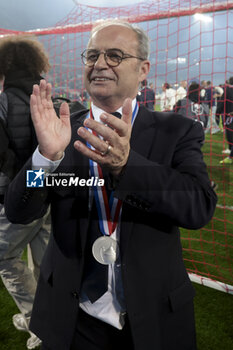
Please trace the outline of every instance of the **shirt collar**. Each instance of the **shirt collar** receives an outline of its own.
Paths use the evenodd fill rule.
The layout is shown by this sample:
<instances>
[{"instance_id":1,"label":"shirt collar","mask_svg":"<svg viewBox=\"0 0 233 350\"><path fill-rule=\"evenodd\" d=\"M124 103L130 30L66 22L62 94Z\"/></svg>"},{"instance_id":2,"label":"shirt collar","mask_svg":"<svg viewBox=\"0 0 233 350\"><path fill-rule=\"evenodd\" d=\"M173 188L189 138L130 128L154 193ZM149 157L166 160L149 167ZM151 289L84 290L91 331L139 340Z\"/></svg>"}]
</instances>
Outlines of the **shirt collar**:
<instances>
[{"instance_id":1,"label":"shirt collar","mask_svg":"<svg viewBox=\"0 0 233 350\"><path fill-rule=\"evenodd\" d=\"M91 104L91 106L93 118L97 121L100 122L100 116L104 111L105 113L105 111L94 105L92 101ZM136 99L135 97L132 101L132 110L133 112L136 104ZM120 112L118 113L122 114L122 107L121 107L115 111L112 112Z\"/></svg>"}]
</instances>

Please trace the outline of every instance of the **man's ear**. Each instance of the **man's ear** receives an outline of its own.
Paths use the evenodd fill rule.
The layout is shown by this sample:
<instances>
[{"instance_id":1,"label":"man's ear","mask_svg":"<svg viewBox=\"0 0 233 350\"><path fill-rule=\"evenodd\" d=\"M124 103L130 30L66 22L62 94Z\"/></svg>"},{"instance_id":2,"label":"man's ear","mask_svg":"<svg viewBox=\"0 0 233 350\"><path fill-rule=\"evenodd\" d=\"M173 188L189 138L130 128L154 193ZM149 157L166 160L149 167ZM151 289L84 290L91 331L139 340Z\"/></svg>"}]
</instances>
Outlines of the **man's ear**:
<instances>
[{"instance_id":1,"label":"man's ear","mask_svg":"<svg viewBox=\"0 0 233 350\"><path fill-rule=\"evenodd\" d=\"M145 60L141 62L140 69L140 82L146 79L148 74L149 74L150 68L150 62L149 60Z\"/></svg>"}]
</instances>

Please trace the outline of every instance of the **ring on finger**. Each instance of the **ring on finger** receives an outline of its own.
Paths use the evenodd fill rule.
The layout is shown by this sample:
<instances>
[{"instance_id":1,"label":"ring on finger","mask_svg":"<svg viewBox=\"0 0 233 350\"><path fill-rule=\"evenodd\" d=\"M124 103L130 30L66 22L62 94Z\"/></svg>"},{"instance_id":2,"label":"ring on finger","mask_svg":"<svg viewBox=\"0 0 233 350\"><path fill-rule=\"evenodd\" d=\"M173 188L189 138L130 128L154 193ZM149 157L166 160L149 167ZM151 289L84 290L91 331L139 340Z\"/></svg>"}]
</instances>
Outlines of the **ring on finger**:
<instances>
[{"instance_id":1,"label":"ring on finger","mask_svg":"<svg viewBox=\"0 0 233 350\"><path fill-rule=\"evenodd\" d=\"M102 152L101 153L102 156L105 156L111 151L112 147L112 146L108 144L106 151Z\"/></svg>"}]
</instances>

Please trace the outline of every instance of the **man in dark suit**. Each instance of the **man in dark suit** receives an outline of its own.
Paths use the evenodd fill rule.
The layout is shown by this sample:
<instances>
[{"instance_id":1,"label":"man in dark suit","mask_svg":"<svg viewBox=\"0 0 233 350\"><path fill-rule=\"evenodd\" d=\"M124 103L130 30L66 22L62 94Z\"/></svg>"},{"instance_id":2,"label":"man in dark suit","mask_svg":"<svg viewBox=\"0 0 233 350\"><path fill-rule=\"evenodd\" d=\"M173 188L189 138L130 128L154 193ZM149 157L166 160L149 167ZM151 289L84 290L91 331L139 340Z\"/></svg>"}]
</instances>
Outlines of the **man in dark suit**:
<instances>
[{"instance_id":1,"label":"man in dark suit","mask_svg":"<svg viewBox=\"0 0 233 350\"><path fill-rule=\"evenodd\" d=\"M30 327L43 341L43 349L62 350L110 350L122 348L138 350L196 350L193 305L194 290L184 266L178 226L193 229L200 228L211 219L216 205L216 195L211 188L200 148L204 138L201 124L178 115L148 111L145 107L138 108L136 97L140 82L146 78L150 68L148 39L143 31L125 22L102 22L93 29L88 45L82 56L85 67L85 86L92 100L91 110L73 114L70 119L67 103L61 104L59 120L56 116L51 101L51 85L42 80L39 86L35 86L31 99L31 110L39 144L38 149L9 187L6 199L6 207L8 218L14 222L25 223L43 215L51 202L52 233L41 267L41 272ZM60 174L70 173L79 177L86 186L42 187L38 189L25 188L26 170L41 168ZM100 182L92 188L87 185L89 179L105 179L105 186ZM121 115L121 119L110 113L118 111Z\"/></svg>"},{"instance_id":2,"label":"man in dark suit","mask_svg":"<svg viewBox=\"0 0 233 350\"><path fill-rule=\"evenodd\" d=\"M152 89L147 86L148 84L146 79L141 82L142 89L140 90L140 94L138 94L138 100L141 106L142 105L143 105L149 109L154 110L155 97L155 93L153 89Z\"/></svg>"}]
</instances>

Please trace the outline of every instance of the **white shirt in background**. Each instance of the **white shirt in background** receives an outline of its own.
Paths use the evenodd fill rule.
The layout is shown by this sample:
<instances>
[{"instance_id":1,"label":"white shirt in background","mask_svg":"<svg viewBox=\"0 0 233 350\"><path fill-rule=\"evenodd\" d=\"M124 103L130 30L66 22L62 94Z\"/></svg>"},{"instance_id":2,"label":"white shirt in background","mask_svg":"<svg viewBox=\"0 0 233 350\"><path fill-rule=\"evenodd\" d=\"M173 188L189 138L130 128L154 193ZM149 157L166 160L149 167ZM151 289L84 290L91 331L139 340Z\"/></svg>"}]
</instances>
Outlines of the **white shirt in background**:
<instances>
[{"instance_id":1,"label":"white shirt in background","mask_svg":"<svg viewBox=\"0 0 233 350\"><path fill-rule=\"evenodd\" d=\"M176 90L172 89L174 88L169 88L168 90L167 88L165 92L164 90L160 96L160 107L161 111L172 110L176 102Z\"/></svg>"}]
</instances>

